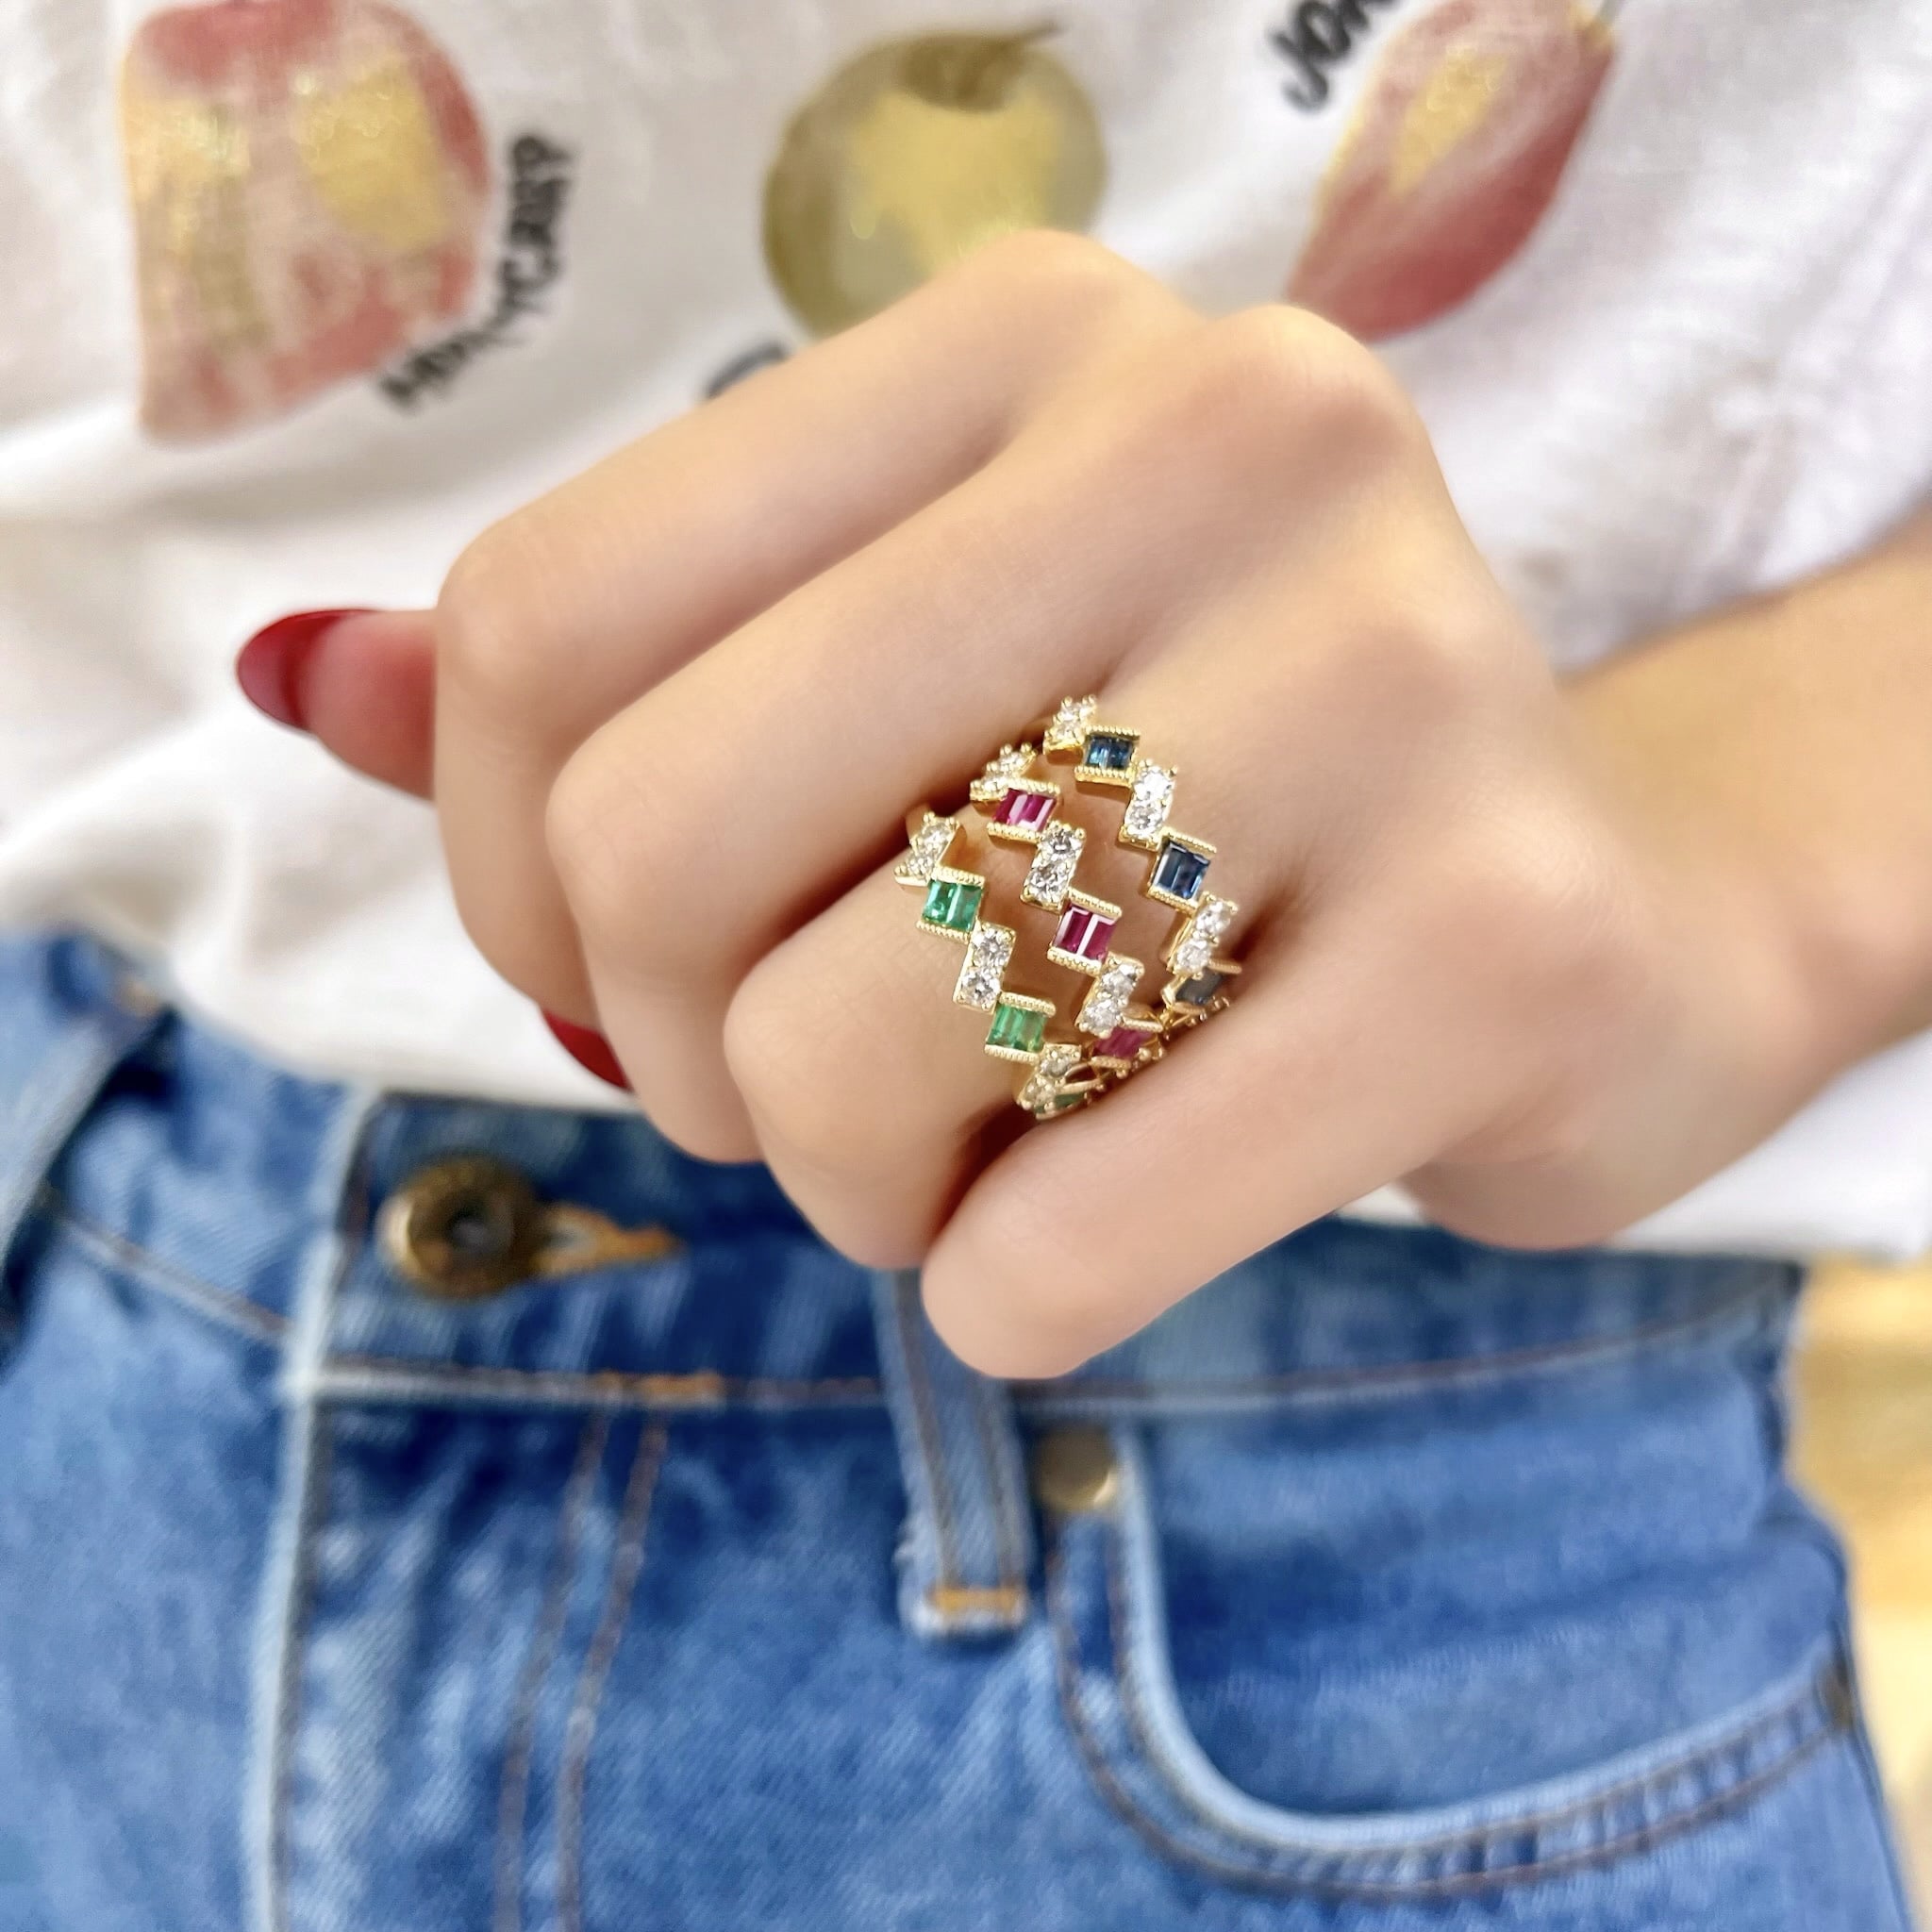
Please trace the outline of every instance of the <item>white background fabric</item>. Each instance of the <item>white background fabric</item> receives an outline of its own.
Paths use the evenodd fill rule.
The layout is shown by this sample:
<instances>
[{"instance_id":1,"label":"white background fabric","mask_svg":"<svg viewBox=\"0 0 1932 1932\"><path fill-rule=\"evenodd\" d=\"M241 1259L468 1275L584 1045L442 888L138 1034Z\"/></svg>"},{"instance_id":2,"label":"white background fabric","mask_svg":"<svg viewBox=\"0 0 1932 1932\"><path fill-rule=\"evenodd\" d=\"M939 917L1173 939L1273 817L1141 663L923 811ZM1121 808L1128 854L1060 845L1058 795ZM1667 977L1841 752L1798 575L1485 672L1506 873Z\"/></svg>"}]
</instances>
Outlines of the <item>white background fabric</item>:
<instances>
[{"instance_id":1,"label":"white background fabric","mask_svg":"<svg viewBox=\"0 0 1932 1932\"><path fill-rule=\"evenodd\" d=\"M805 342L764 270L758 218L763 175L787 120L820 79L875 41L929 27L1032 25L1031 1L858 0L743 7L646 0L415 0L411 10L465 75L493 156L531 130L574 151L564 277L540 315L410 412L358 379L227 441L163 448L138 427L138 308L113 96L118 58L147 8L89 0L0 0L0 922L77 921L164 958L191 1004L296 1066L394 1085L562 1104L606 1103L470 949L452 912L427 814L336 769L317 748L262 724L232 689L232 652L259 622L292 608L427 602L451 558L486 523L697 399L715 372L759 342ZM1564 666L1580 665L1681 617L1857 551L1932 491L1932 6L1922 0L1631 0L1616 18L1616 63L1550 210L1520 256L1457 310L1383 346L1431 424L1456 498L1482 547ZM1336 99L1318 115L1289 108L1265 37L1288 9L1249 0L1178 7L1065 0L1053 47L1098 108L1111 175L1093 232L1214 310L1278 296L1311 225L1320 183L1374 51L1335 70ZM1766 1147L1633 1237L1674 1245L1915 1250L1932 1241L1932 1036L1858 1068ZM1431 9L1416 0L1371 9L1380 36Z\"/></svg>"}]
</instances>

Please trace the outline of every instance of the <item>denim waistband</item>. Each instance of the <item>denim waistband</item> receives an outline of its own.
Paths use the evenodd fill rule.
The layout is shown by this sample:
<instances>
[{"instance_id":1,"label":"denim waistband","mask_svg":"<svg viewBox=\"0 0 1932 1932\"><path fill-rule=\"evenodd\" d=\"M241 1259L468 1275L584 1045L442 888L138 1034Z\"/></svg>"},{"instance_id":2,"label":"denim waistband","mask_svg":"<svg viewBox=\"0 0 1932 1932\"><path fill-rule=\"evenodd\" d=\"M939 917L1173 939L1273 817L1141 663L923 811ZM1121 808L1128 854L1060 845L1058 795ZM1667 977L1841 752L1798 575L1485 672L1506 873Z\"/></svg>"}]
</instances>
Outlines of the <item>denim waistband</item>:
<instances>
[{"instance_id":1,"label":"denim waistband","mask_svg":"<svg viewBox=\"0 0 1932 1932\"><path fill-rule=\"evenodd\" d=\"M215 1319L284 1348L294 1399L508 1405L566 1402L665 1410L886 1406L901 1437L908 1469L909 1615L947 1630L1009 1622L1027 1554L1012 1419L1232 1410L1513 1374L1560 1373L1564 1366L1783 1316L1797 1278L1789 1265L1756 1258L1602 1252L1528 1256L1484 1248L1437 1232L1332 1220L1305 1230L1218 1279L1137 1338L1060 1380L1006 1390L972 1374L950 1357L920 1316L914 1281L875 1276L824 1246L760 1167L710 1165L681 1155L641 1119L371 1092L291 1074L169 1008L140 971L91 939L0 940L0 1258L23 1235L74 1241ZM484 1154L547 1203L617 1237L612 1251L492 1298L455 1305L412 1288L379 1238L384 1208L441 1162ZM660 1258L623 1259L625 1241L651 1236Z\"/></svg>"},{"instance_id":2,"label":"denim waistband","mask_svg":"<svg viewBox=\"0 0 1932 1932\"><path fill-rule=\"evenodd\" d=\"M668 1229L679 1247L651 1273L678 1292L635 1293L637 1270L621 1266L578 1276L576 1288L617 1274L634 1291L587 1317L581 1294L524 1298L511 1320L475 1307L453 1335L445 1307L408 1291L370 1241L347 1263L332 1346L338 1358L390 1369L563 1377L705 1374L739 1382L877 1376L873 1275L824 1248L762 1167L713 1165L681 1155L641 1119L363 1091L283 1072L216 1032L166 1009L139 971L90 939L0 941L0 1241L40 1197L88 1236L131 1250L245 1321L270 1328L291 1316L287 1250L312 1231L319 1205L341 1228L373 1224L379 1205L431 1163L480 1150L520 1171L542 1199L581 1205L621 1228ZM1530 1255L1483 1247L1436 1231L1333 1220L1304 1230L1226 1274L1129 1342L1036 1393L1050 1402L1211 1404L1514 1368L1643 1341L1790 1287L1790 1266L1757 1257L1595 1250Z\"/></svg>"}]
</instances>

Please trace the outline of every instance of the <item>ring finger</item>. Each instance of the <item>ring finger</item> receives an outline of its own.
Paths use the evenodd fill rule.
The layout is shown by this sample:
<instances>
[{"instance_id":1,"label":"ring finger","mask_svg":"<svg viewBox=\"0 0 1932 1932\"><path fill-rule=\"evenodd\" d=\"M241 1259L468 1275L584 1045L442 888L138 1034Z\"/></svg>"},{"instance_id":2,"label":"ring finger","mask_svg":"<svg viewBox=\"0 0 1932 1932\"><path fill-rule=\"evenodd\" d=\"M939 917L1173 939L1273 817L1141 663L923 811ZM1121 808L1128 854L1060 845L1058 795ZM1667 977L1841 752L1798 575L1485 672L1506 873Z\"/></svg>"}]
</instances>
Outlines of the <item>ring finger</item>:
<instances>
[{"instance_id":1,"label":"ring finger","mask_svg":"<svg viewBox=\"0 0 1932 1932\"><path fill-rule=\"evenodd\" d=\"M1159 852L1119 843L1126 792L1077 789L1066 765L1040 763L1035 770L1062 786L1051 823L1083 831L1074 890L1092 903L1029 904L1021 893L1040 847L991 840L979 811L966 810L944 865L987 881L974 926L1000 945L984 969L967 972L977 951L922 918L922 900L886 871L870 876L766 957L744 982L730 1008L724 1037L731 1071L753 1113L763 1154L792 1198L833 1243L874 1265L908 1265L924 1254L978 1169L1024 1122L1013 1098L1028 1071L981 1048L999 1034L1008 995L1052 1002L1046 1038L1093 1050L1117 1030L1108 1015L1125 994L1130 1017L1159 1012L1173 971L1168 955L1188 916L1145 895ZM1150 760L1174 759L1182 770L1165 828L1189 834L1243 825L1242 837L1210 861L1196 902L1235 902L1239 922L1214 952L1249 942L1270 921L1291 872L1276 827L1255 820L1260 745L1228 746L1225 730L1206 715L1193 654L1183 654L1125 681L1104 699L1103 718L1159 721L1145 741ZM1062 939L1088 958L1083 970L1050 958L1048 949Z\"/></svg>"}]
</instances>

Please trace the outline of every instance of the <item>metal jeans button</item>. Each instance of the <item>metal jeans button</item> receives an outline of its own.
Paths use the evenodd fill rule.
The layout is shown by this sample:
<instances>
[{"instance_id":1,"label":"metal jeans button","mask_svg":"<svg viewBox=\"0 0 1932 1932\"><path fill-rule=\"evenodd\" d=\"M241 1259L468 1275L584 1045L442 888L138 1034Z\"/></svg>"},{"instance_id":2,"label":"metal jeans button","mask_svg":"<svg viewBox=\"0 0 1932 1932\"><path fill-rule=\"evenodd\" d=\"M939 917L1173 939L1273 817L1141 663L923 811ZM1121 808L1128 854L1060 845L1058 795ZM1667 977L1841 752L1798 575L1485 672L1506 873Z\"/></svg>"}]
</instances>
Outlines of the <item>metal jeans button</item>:
<instances>
[{"instance_id":1,"label":"metal jeans button","mask_svg":"<svg viewBox=\"0 0 1932 1932\"><path fill-rule=\"evenodd\" d=\"M512 1167L485 1156L457 1157L424 1167L402 1183L381 1209L377 1239L390 1264L425 1293L441 1299L471 1300L492 1296L532 1276L545 1232L545 1212L531 1184Z\"/></svg>"},{"instance_id":2,"label":"metal jeans button","mask_svg":"<svg viewBox=\"0 0 1932 1932\"><path fill-rule=\"evenodd\" d=\"M1105 1429L1090 1426L1069 1426L1050 1430L1036 1443L1031 1461L1032 1487L1039 1503L1051 1513L1065 1515L1096 1513L1111 1507L1118 1490L1118 1468L1111 1441Z\"/></svg>"}]
</instances>

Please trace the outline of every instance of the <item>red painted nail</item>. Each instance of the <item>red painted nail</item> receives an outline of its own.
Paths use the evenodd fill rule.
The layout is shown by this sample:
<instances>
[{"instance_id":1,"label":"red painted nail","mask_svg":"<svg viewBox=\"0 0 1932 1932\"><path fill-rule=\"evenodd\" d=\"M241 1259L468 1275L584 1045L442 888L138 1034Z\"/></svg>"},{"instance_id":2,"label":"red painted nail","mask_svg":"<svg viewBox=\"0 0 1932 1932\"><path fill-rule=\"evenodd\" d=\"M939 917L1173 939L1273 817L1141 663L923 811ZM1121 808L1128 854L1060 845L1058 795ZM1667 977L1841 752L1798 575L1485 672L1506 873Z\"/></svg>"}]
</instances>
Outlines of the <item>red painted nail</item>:
<instances>
[{"instance_id":1,"label":"red painted nail","mask_svg":"<svg viewBox=\"0 0 1932 1932\"><path fill-rule=\"evenodd\" d=\"M595 1076L612 1086L630 1091L630 1084L608 1040L598 1031L574 1024L541 1008L547 1027L571 1057Z\"/></svg>"},{"instance_id":2,"label":"red painted nail","mask_svg":"<svg viewBox=\"0 0 1932 1932\"><path fill-rule=\"evenodd\" d=\"M242 692L256 708L275 722L298 729L307 729L301 699L301 675L315 647L335 625L346 618L369 613L355 608L300 612L285 616L258 630L243 646L236 658L235 673Z\"/></svg>"}]
</instances>

